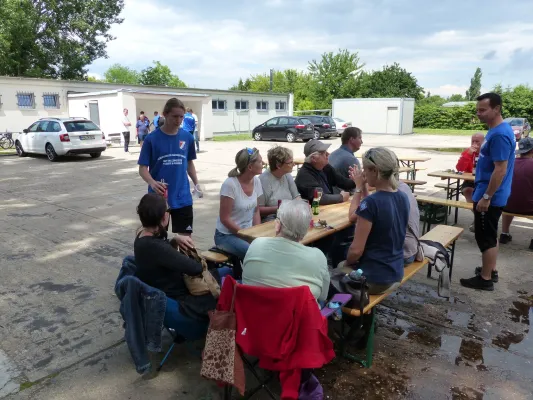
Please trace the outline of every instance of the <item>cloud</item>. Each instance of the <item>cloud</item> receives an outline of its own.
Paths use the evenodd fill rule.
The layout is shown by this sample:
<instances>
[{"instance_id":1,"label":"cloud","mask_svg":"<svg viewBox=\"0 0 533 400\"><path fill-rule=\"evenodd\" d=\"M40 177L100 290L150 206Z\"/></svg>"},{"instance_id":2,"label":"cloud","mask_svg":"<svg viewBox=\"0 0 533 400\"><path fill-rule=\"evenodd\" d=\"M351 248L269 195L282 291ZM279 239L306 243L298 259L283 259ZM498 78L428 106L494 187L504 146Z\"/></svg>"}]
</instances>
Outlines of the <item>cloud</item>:
<instances>
[{"instance_id":1,"label":"cloud","mask_svg":"<svg viewBox=\"0 0 533 400\"><path fill-rule=\"evenodd\" d=\"M483 56L483 60L492 60L494 59L496 55L496 51L495 50L491 50L493 51L490 51Z\"/></svg>"},{"instance_id":2,"label":"cloud","mask_svg":"<svg viewBox=\"0 0 533 400\"><path fill-rule=\"evenodd\" d=\"M252 74L267 73L270 68L280 69L293 68L305 70L309 60L319 59L322 53L343 48L358 52L367 69L380 69L386 64L398 63L416 76L421 86L446 92L450 86L463 87L468 85L476 67L483 69L483 85L489 87L501 81L504 85L531 82L530 74L510 60L529 60L528 52L533 51L533 23L523 22L517 24L514 16L533 13L533 3L528 0L517 0L507 5L503 14L501 3L496 0L486 0L484 8L463 0L454 0L428 5L425 0L336 0L334 5L327 0L270 0L252 3L244 0L225 2L206 0L177 7L175 3L158 0L149 3L138 0L127 0L123 13L124 23L113 27L111 33L118 38L108 44L108 59L99 59L88 70L101 75L112 64L117 62L139 70L146 68L155 59L167 65L190 86L224 89Z\"/></svg>"}]
</instances>

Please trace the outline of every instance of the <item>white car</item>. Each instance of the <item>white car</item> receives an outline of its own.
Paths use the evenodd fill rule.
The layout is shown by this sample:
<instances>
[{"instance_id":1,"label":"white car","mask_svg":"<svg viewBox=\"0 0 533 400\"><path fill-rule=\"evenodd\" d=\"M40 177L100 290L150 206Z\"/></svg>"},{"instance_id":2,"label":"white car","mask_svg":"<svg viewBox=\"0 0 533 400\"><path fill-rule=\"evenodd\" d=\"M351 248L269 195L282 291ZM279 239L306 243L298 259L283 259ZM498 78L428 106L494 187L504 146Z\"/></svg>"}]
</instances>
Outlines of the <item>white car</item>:
<instances>
[{"instance_id":1,"label":"white car","mask_svg":"<svg viewBox=\"0 0 533 400\"><path fill-rule=\"evenodd\" d=\"M337 130L337 135L340 136L341 136L345 129L352 126L352 122L348 122L340 118L334 117L333 120L335 121Z\"/></svg>"},{"instance_id":2,"label":"white car","mask_svg":"<svg viewBox=\"0 0 533 400\"><path fill-rule=\"evenodd\" d=\"M100 157L101 153L106 150L106 144L105 135L96 124L89 120L82 118L44 118L34 123L16 138L15 147L17 152L20 157L24 157L29 153L46 154L50 161L57 161L59 156L79 154L89 154L94 158Z\"/></svg>"}]
</instances>

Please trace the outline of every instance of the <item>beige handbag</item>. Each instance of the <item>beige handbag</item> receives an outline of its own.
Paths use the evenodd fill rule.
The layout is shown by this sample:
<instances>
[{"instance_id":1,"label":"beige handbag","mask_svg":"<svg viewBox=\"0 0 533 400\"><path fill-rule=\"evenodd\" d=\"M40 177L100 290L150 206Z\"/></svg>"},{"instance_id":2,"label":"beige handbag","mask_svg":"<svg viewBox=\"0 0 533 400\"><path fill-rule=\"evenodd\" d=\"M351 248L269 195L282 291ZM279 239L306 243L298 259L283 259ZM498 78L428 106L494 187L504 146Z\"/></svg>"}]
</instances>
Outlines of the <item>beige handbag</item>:
<instances>
[{"instance_id":1,"label":"beige handbag","mask_svg":"<svg viewBox=\"0 0 533 400\"><path fill-rule=\"evenodd\" d=\"M179 252L201 264L203 269L202 273L197 276L191 276L184 274L184 281L191 295L196 296L200 296L211 293L216 300L220 295L220 286L208 269L206 260L200 256L195 249L187 249L179 247L175 240L170 240L171 245L179 251Z\"/></svg>"}]
</instances>

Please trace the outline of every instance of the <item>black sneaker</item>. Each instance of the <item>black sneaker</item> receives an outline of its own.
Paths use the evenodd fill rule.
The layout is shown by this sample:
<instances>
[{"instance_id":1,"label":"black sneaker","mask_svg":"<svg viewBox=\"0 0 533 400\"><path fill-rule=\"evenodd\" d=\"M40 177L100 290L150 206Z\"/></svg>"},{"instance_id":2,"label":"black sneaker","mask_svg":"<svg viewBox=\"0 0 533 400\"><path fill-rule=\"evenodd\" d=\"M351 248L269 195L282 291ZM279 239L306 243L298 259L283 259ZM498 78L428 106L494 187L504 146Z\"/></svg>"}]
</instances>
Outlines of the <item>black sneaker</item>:
<instances>
[{"instance_id":1,"label":"black sneaker","mask_svg":"<svg viewBox=\"0 0 533 400\"><path fill-rule=\"evenodd\" d=\"M529 249L532 250L533 250L533 238L530 242Z\"/></svg>"},{"instance_id":2,"label":"black sneaker","mask_svg":"<svg viewBox=\"0 0 533 400\"><path fill-rule=\"evenodd\" d=\"M491 278L493 283L497 283L499 279L498 271L492 271L491 274ZM477 267L475 270L475 274L476 276L480 276L482 271L482 267Z\"/></svg>"},{"instance_id":3,"label":"black sneaker","mask_svg":"<svg viewBox=\"0 0 533 400\"><path fill-rule=\"evenodd\" d=\"M482 290L489 291L493 291L494 289L494 285L492 281L493 280L486 280L481 277L482 276L477 275L473 277L468 279L460 279L460 282L462 286L469 288Z\"/></svg>"},{"instance_id":4,"label":"black sneaker","mask_svg":"<svg viewBox=\"0 0 533 400\"><path fill-rule=\"evenodd\" d=\"M512 236L509 234L501 233L500 235L499 242L502 244L506 244L512 241Z\"/></svg>"}]
</instances>

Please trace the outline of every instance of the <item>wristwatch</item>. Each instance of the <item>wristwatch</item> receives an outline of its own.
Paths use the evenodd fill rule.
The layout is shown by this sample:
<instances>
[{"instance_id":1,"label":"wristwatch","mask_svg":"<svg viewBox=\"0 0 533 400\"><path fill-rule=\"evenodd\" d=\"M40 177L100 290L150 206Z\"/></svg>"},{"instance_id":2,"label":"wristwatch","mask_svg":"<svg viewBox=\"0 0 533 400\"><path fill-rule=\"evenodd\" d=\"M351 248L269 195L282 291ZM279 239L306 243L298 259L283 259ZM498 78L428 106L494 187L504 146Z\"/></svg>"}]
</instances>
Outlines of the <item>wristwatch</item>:
<instances>
[{"instance_id":1,"label":"wristwatch","mask_svg":"<svg viewBox=\"0 0 533 400\"><path fill-rule=\"evenodd\" d=\"M489 195L485 193L486 194L482 194L484 195L482 196L484 200L490 200L492 196Z\"/></svg>"},{"instance_id":2,"label":"wristwatch","mask_svg":"<svg viewBox=\"0 0 533 400\"><path fill-rule=\"evenodd\" d=\"M362 193L362 189L358 188L356 188L355 191L355 193Z\"/></svg>"}]
</instances>

